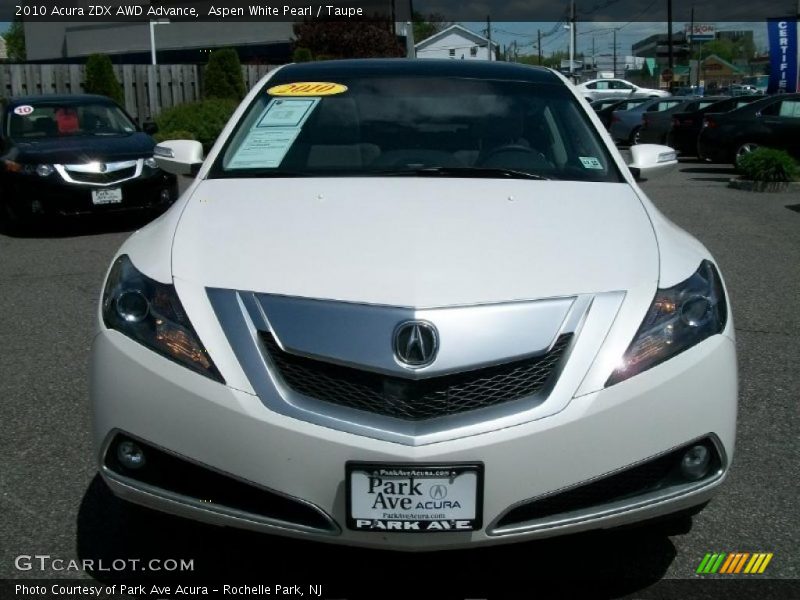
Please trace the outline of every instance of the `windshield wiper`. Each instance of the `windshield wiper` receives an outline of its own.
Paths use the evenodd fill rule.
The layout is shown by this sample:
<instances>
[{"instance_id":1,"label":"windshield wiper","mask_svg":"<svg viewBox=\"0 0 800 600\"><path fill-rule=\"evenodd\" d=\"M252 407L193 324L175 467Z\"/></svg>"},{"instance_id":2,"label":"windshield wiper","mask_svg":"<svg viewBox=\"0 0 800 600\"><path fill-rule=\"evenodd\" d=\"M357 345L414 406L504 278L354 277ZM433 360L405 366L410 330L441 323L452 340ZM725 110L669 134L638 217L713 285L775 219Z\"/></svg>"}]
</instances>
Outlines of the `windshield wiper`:
<instances>
[{"instance_id":1,"label":"windshield wiper","mask_svg":"<svg viewBox=\"0 0 800 600\"><path fill-rule=\"evenodd\" d=\"M476 178L495 178L499 177L515 179L548 180L549 178L539 175L518 170L496 167L421 167L423 168L411 169L379 171L369 172L370 175L394 176L434 176L453 177Z\"/></svg>"}]
</instances>

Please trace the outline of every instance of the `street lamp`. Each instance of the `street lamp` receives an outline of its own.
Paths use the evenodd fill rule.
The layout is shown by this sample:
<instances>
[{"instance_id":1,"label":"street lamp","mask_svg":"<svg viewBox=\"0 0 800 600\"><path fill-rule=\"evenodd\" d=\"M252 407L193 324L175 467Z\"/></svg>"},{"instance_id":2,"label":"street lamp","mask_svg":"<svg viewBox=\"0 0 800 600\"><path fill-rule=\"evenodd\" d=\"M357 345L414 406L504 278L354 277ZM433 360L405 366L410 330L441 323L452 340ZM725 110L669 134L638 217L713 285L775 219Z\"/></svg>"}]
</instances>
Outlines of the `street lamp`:
<instances>
[{"instance_id":1,"label":"street lamp","mask_svg":"<svg viewBox=\"0 0 800 600\"><path fill-rule=\"evenodd\" d=\"M156 20L150 20L149 23L150 43L151 57L151 64L156 66L157 62L156 55L155 32L155 25L166 25L170 24L169 19L158 19Z\"/></svg>"}]
</instances>

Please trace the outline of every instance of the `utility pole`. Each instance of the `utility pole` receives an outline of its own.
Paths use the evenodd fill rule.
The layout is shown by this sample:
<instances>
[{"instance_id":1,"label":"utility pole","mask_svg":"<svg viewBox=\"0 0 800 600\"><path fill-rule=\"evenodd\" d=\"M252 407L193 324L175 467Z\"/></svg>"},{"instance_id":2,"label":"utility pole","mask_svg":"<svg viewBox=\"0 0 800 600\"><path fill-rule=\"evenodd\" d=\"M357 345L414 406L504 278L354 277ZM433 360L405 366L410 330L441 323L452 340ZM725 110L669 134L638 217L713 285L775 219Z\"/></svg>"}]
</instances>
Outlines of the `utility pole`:
<instances>
[{"instance_id":1,"label":"utility pole","mask_svg":"<svg viewBox=\"0 0 800 600\"><path fill-rule=\"evenodd\" d=\"M690 27L689 34L690 34L689 43L689 63L690 67L689 76L689 81L690 89L694 84L692 74L692 67L694 44L693 45L694 37L694 5L691 9ZM698 66L698 79L697 84L699 89L699 63Z\"/></svg>"},{"instance_id":2,"label":"utility pole","mask_svg":"<svg viewBox=\"0 0 800 600\"><path fill-rule=\"evenodd\" d=\"M616 79L617 73L617 40L616 42L617 31L615 28L613 31L613 68L614 76Z\"/></svg>"},{"instance_id":3,"label":"utility pole","mask_svg":"<svg viewBox=\"0 0 800 600\"><path fill-rule=\"evenodd\" d=\"M668 57L668 67L671 73L674 73L673 39L672 18L672 0L667 0L667 33L668 41L667 39ZM672 83L674 79L669 82L669 89L671 90L673 86Z\"/></svg>"},{"instance_id":4,"label":"utility pole","mask_svg":"<svg viewBox=\"0 0 800 600\"><path fill-rule=\"evenodd\" d=\"M492 36L491 23L491 19L489 15L487 15L487 28L488 50L488 57L491 62L492 58L493 49L492 46Z\"/></svg>"},{"instance_id":5,"label":"utility pole","mask_svg":"<svg viewBox=\"0 0 800 600\"><path fill-rule=\"evenodd\" d=\"M574 65L575 43L574 31L575 29L575 4L574 0L571 0L570 7L570 23L569 27L570 31L569 58L569 69L570 79L574 82Z\"/></svg>"},{"instance_id":6,"label":"utility pole","mask_svg":"<svg viewBox=\"0 0 800 600\"><path fill-rule=\"evenodd\" d=\"M595 71L596 69L596 63L595 44L595 36L592 36L592 67Z\"/></svg>"},{"instance_id":7,"label":"utility pole","mask_svg":"<svg viewBox=\"0 0 800 600\"><path fill-rule=\"evenodd\" d=\"M543 58L542 57L541 36L541 29L537 30L537 36L538 42L537 40L538 59L538 63L541 67ZM800 0L797 1L800 2Z\"/></svg>"}]
</instances>

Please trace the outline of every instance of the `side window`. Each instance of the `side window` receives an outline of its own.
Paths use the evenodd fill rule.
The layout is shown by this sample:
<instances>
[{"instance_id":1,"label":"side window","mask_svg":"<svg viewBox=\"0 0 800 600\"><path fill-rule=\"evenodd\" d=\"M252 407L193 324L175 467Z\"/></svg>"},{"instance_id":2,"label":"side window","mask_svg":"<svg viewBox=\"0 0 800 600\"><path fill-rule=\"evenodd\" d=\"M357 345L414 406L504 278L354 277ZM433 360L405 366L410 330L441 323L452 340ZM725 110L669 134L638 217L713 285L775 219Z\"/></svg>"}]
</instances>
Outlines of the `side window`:
<instances>
[{"instance_id":1,"label":"side window","mask_svg":"<svg viewBox=\"0 0 800 600\"><path fill-rule=\"evenodd\" d=\"M660 102L655 105L656 106L655 110L659 112L667 110L676 106L680 103L677 101L663 101L665 102Z\"/></svg>"},{"instance_id":2,"label":"side window","mask_svg":"<svg viewBox=\"0 0 800 600\"><path fill-rule=\"evenodd\" d=\"M588 86L585 86L589 89L597 89L598 82L593 82L586 85Z\"/></svg>"},{"instance_id":3,"label":"side window","mask_svg":"<svg viewBox=\"0 0 800 600\"><path fill-rule=\"evenodd\" d=\"M595 84L595 89L602 90L609 89L609 82L605 81L600 81Z\"/></svg>"},{"instance_id":4,"label":"side window","mask_svg":"<svg viewBox=\"0 0 800 600\"><path fill-rule=\"evenodd\" d=\"M629 90L633 89L633 87L625 82L621 81L612 81L611 84L612 89L623 90Z\"/></svg>"},{"instance_id":5,"label":"side window","mask_svg":"<svg viewBox=\"0 0 800 600\"><path fill-rule=\"evenodd\" d=\"M800 101L794 100L785 100L780 103L779 116L791 118L800 118Z\"/></svg>"}]
</instances>

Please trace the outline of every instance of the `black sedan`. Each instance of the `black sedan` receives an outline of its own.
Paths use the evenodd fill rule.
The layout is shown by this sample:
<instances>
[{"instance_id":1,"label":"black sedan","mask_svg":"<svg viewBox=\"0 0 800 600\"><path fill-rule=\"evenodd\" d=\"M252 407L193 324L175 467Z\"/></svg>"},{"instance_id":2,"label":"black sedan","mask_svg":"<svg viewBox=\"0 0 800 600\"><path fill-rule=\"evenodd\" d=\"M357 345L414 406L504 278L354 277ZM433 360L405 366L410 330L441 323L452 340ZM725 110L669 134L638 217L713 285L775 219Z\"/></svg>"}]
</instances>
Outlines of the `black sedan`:
<instances>
[{"instance_id":1,"label":"black sedan","mask_svg":"<svg viewBox=\"0 0 800 600\"><path fill-rule=\"evenodd\" d=\"M645 112L642 116L642 125L639 135L639 143L666 144L673 122L673 116L678 113L701 110L720 100L724 101L725 97L695 97L686 97L679 103L665 110L657 112Z\"/></svg>"},{"instance_id":2,"label":"black sedan","mask_svg":"<svg viewBox=\"0 0 800 600\"><path fill-rule=\"evenodd\" d=\"M704 116L731 111L763 98L763 96L750 95L724 99L691 111L686 110L672 113L672 126L667 138L667 145L671 146L682 155L696 155L698 137L702 129Z\"/></svg>"},{"instance_id":3,"label":"black sedan","mask_svg":"<svg viewBox=\"0 0 800 600\"><path fill-rule=\"evenodd\" d=\"M800 94L784 94L764 98L726 113L709 115L705 117L702 131L698 139L698 153L700 158L711 162L736 164L742 156L761 146L784 150L800 160Z\"/></svg>"},{"instance_id":4,"label":"black sedan","mask_svg":"<svg viewBox=\"0 0 800 600\"><path fill-rule=\"evenodd\" d=\"M625 111L637 106L647 100L652 98L645 96L634 96L623 99L613 98L592 101L589 105L593 108L607 130L610 126L613 112L617 110Z\"/></svg>"},{"instance_id":5,"label":"black sedan","mask_svg":"<svg viewBox=\"0 0 800 600\"><path fill-rule=\"evenodd\" d=\"M138 127L122 108L106 97L94 95L45 95L17 98L0 103L0 208L11 226L27 225L38 217L149 210L155 212L162 211L174 201L177 195L176 177L159 169L152 157L155 142L149 134L154 132L154 126L147 127L145 131Z\"/></svg>"}]
</instances>

